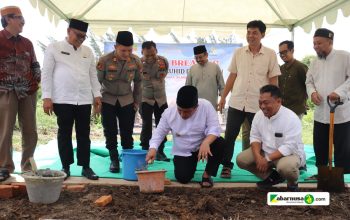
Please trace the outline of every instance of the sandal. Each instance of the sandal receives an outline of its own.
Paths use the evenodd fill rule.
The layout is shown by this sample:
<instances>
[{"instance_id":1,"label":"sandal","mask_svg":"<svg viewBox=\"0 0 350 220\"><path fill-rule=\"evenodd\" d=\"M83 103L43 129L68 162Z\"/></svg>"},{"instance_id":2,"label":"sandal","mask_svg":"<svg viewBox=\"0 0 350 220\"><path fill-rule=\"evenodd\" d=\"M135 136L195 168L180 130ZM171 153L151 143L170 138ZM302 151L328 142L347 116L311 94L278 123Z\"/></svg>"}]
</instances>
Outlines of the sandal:
<instances>
[{"instance_id":1,"label":"sandal","mask_svg":"<svg viewBox=\"0 0 350 220\"><path fill-rule=\"evenodd\" d=\"M4 169L0 170L0 182L7 180L10 176L10 174L8 170Z\"/></svg>"},{"instance_id":2,"label":"sandal","mask_svg":"<svg viewBox=\"0 0 350 220\"><path fill-rule=\"evenodd\" d=\"M211 176L207 177L202 177L202 181L199 183L202 188L209 188L213 187L214 183L213 184L213 180Z\"/></svg>"},{"instance_id":3,"label":"sandal","mask_svg":"<svg viewBox=\"0 0 350 220\"><path fill-rule=\"evenodd\" d=\"M317 181L318 179L318 175L316 174L311 176L310 176L304 179L306 181Z\"/></svg>"},{"instance_id":4,"label":"sandal","mask_svg":"<svg viewBox=\"0 0 350 220\"><path fill-rule=\"evenodd\" d=\"M230 179L231 177L231 168L227 167L223 167L221 172L220 177L223 178Z\"/></svg>"}]
</instances>

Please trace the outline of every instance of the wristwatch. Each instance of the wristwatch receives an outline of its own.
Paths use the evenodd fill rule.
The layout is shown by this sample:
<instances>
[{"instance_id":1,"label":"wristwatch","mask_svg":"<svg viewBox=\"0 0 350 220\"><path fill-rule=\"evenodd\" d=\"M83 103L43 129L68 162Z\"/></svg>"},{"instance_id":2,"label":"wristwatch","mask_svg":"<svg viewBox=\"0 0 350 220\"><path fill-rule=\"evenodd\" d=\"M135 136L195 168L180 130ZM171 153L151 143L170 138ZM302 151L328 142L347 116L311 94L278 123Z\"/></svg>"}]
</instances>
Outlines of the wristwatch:
<instances>
[{"instance_id":1,"label":"wristwatch","mask_svg":"<svg viewBox=\"0 0 350 220\"><path fill-rule=\"evenodd\" d=\"M265 155L265 159L269 162L271 162L272 161L266 153Z\"/></svg>"}]
</instances>

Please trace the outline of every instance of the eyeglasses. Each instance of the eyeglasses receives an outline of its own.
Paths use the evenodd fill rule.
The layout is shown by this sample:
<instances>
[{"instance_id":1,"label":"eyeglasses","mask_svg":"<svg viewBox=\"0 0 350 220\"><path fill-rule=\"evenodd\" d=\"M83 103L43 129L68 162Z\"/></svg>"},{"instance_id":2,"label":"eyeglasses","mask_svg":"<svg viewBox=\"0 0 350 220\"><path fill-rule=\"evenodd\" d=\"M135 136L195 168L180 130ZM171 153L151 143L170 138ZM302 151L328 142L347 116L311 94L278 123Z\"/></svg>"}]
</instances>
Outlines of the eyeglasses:
<instances>
[{"instance_id":1,"label":"eyeglasses","mask_svg":"<svg viewBox=\"0 0 350 220\"><path fill-rule=\"evenodd\" d=\"M282 56L288 55L286 54L290 51L288 50L283 50L285 51L281 51L278 53L281 57Z\"/></svg>"},{"instance_id":2,"label":"eyeglasses","mask_svg":"<svg viewBox=\"0 0 350 220\"><path fill-rule=\"evenodd\" d=\"M24 22L24 17L21 15L11 15L13 16L8 16L11 18L21 20L19 21Z\"/></svg>"}]
</instances>

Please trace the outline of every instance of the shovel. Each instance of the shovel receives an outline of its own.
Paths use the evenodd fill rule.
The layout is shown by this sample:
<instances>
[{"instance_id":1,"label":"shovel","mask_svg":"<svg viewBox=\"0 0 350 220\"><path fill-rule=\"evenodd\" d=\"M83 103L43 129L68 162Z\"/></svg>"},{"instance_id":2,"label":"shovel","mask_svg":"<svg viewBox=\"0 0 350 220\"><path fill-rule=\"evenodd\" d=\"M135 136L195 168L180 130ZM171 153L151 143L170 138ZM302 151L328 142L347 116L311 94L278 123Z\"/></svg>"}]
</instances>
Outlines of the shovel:
<instances>
[{"instance_id":1,"label":"shovel","mask_svg":"<svg viewBox=\"0 0 350 220\"><path fill-rule=\"evenodd\" d=\"M334 116L335 108L339 105L344 104L338 100L333 104L332 105L330 101L328 96L327 98L327 102L330 108L330 115L329 138L329 147L328 162L328 166L319 166L318 169L318 175L317 188L323 190L323 191L334 192L341 192L345 191L344 176L344 168L342 167L332 167L333 146L334 124Z\"/></svg>"},{"instance_id":2,"label":"shovel","mask_svg":"<svg viewBox=\"0 0 350 220\"><path fill-rule=\"evenodd\" d=\"M36 163L33 157L30 157L29 159L32 169L33 173L37 175L37 171L38 171Z\"/></svg>"}]
</instances>

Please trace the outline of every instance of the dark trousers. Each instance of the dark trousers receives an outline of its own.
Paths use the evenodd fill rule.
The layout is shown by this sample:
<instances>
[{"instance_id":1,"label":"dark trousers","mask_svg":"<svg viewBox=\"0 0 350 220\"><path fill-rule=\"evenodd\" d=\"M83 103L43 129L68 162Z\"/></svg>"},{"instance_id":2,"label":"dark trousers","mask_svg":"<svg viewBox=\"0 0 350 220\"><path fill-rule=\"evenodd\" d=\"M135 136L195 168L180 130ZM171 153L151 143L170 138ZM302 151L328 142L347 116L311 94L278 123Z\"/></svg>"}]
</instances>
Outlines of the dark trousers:
<instances>
[{"instance_id":1,"label":"dark trousers","mask_svg":"<svg viewBox=\"0 0 350 220\"><path fill-rule=\"evenodd\" d=\"M175 155L173 160L175 177L180 183L188 183L194 176L196 170L198 159L198 151L192 153L192 155L187 157L181 156L177 156ZM216 176L220 163L221 163L225 146L225 141L222 137L218 137L210 146L210 149L213 156L209 156L205 169L208 175L212 176Z\"/></svg>"},{"instance_id":2,"label":"dark trousers","mask_svg":"<svg viewBox=\"0 0 350 220\"><path fill-rule=\"evenodd\" d=\"M60 104L54 104L53 106L54 112L57 117L58 132L57 134L59 154L61 159L62 166L67 167L74 162L74 157L72 141L72 136L73 124L75 124L75 128L77 143L77 165L85 167L89 167L90 161L90 146L91 142L89 137L90 133L90 125L91 109L91 105L82 105Z\"/></svg>"},{"instance_id":3,"label":"dark trousers","mask_svg":"<svg viewBox=\"0 0 350 220\"><path fill-rule=\"evenodd\" d=\"M154 112L155 122L156 126L157 126L160 120L161 116L164 111L168 107L167 103L159 107L157 101L153 106L143 101L140 110L140 114L142 118L142 129L140 137L141 145L143 150L148 150L150 146L149 145L149 140L151 139L153 123L152 118ZM163 152L165 145L164 145L167 140L166 137L165 137L158 149L159 152Z\"/></svg>"},{"instance_id":4,"label":"dark trousers","mask_svg":"<svg viewBox=\"0 0 350 220\"><path fill-rule=\"evenodd\" d=\"M117 149L118 142L117 141L118 129L118 125L117 120L118 118L121 141L122 149L133 149L133 137L132 137L135 118L135 111L133 103L125 106L121 107L118 101L115 106L102 102L102 108L101 113L102 119L102 123L104 130L104 135L106 139L106 148L111 151L113 151Z\"/></svg>"},{"instance_id":5,"label":"dark trousers","mask_svg":"<svg viewBox=\"0 0 350 220\"><path fill-rule=\"evenodd\" d=\"M334 125L334 141L333 139L334 147L334 163L335 167L344 167L344 173L350 173L350 122L345 123L337 124ZM316 166L328 165L329 141L329 124L325 124L315 121L314 120L314 125L313 138L314 148L316 159Z\"/></svg>"},{"instance_id":6,"label":"dark trousers","mask_svg":"<svg viewBox=\"0 0 350 220\"><path fill-rule=\"evenodd\" d=\"M251 125L255 114L243 111L242 111L229 107L228 111L226 127L225 136L226 146L222 163L224 167L228 167L232 169L233 167L233 163L231 162L234 152L234 147L236 139L240 131L241 126L245 119L246 117L248 121L250 125Z\"/></svg>"}]
</instances>

